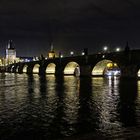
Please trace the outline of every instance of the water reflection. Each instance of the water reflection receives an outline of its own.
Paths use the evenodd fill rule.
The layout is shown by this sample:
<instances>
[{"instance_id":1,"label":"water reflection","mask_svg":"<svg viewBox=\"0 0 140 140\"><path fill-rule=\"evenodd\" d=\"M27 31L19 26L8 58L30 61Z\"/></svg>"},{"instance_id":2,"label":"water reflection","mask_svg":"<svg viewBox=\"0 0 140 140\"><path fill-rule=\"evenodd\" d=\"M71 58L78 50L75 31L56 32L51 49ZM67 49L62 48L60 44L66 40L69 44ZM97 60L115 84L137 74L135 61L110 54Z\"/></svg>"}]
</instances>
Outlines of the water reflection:
<instances>
[{"instance_id":1,"label":"water reflection","mask_svg":"<svg viewBox=\"0 0 140 140\"><path fill-rule=\"evenodd\" d=\"M120 98L118 107L118 111L120 115L120 120L122 123L124 127L135 126L137 124L136 119L136 107L137 91L137 81L133 79L127 80L129 79L121 79L119 86L120 92Z\"/></svg>"},{"instance_id":2,"label":"water reflection","mask_svg":"<svg viewBox=\"0 0 140 140\"><path fill-rule=\"evenodd\" d=\"M96 115L95 117L96 111L94 109L94 104L91 103L92 89L91 82L91 78L89 77L81 77L80 80L80 101L79 99L80 103L79 114L78 118L79 122L78 129L79 133L82 133L83 134L91 132L95 130L96 128L96 124L95 119L96 121Z\"/></svg>"},{"instance_id":3,"label":"water reflection","mask_svg":"<svg viewBox=\"0 0 140 140\"><path fill-rule=\"evenodd\" d=\"M119 102L119 93L118 89L119 83L119 79L115 78L110 78L112 77L107 78L103 78L99 77L101 78L92 78L92 87L93 91L92 92L92 102L96 103L95 104L96 110L98 115L95 115L99 117L98 119L99 121L99 130L104 133L112 134L115 129L116 132L117 128L119 131L121 125L118 120L117 118L119 114L118 114L116 110L117 110L117 106Z\"/></svg>"},{"instance_id":4,"label":"water reflection","mask_svg":"<svg viewBox=\"0 0 140 140\"><path fill-rule=\"evenodd\" d=\"M77 123L79 106L79 95L80 79L76 77L72 76L65 76L64 79L64 89L63 102L63 106L64 114L62 118L62 120L65 125L63 125L62 130L62 134L69 136L67 135L73 135L71 134L75 133L75 124Z\"/></svg>"},{"instance_id":5,"label":"water reflection","mask_svg":"<svg viewBox=\"0 0 140 140\"><path fill-rule=\"evenodd\" d=\"M61 138L65 136L80 135L88 134L96 135L98 134L105 137L117 138L123 136L132 135L139 130L140 124L140 81L115 78L107 77L109 78L89 77L77 77L71 76L57 77L49 75L45 76L40 76L36 74L32 75L22 74L0 74L0 89L0 127L2 131L0 131L0 139L20 139L21 137L24 139L54 139Z\"/></svg>"},{"instance_id":6,"label":"water reflection","mask_svg":"<svg viewBox=\"0 0 140 140\"><path fill-rule=\"evenodd\" d=\"M140 118L139 120L140 116L140 80L138 80L137 83L138 87L137 85L137 91L138 95L136 96L138 96L136 101L136 105L137 119L137 123L140 124Z\"/></svg>"}]
</instances>

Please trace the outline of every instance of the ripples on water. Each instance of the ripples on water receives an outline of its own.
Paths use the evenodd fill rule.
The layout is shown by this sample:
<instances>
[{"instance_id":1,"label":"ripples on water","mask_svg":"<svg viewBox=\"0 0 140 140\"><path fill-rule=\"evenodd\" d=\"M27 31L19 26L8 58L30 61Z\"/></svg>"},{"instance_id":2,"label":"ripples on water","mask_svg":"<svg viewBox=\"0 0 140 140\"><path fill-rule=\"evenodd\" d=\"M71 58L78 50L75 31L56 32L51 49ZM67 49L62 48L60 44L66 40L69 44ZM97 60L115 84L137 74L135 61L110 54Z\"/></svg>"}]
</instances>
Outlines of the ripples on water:
<instances>
[{"instance_id":1,"label":"ripples on water","mask_svg":"<svg viewBox=\"0 0 140 140\"><path fill-rule=\"evenodd\" d=\"M72 76L57 77L53 76L47 76L41 77L37 75L29 76L25 74L0 74L0 140L13 139L38 139L36 140L45 139L57 139L68 138L75 139L73 138L86 139L98 139L102 138L115 139L140 138L139 134L140 126L140 80L131 80L115 78L104 78L98 77L84 78L79 78Z\"/></svg>"}]
</instances>

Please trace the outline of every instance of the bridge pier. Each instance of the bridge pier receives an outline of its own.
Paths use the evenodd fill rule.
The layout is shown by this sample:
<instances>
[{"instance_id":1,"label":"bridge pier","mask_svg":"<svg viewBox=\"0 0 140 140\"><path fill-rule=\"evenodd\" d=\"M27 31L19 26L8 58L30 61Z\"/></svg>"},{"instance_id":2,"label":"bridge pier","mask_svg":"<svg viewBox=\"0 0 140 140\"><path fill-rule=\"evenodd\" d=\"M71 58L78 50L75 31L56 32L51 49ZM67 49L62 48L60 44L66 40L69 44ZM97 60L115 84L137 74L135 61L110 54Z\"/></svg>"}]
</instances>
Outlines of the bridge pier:
<instances>
[{"instance_id":1,"label":"bridge pier","mask_svg":"<svg viewBox=\"0 0 140 140\"><path fill-rule=\"evenodd\" d=\"M90 65L83 65L81 66L80 67L80 76L91 76L91 73L92 69Z\"/></svg>"},{"instance_id":2,"label":"bridge pier","mask_svg":"<svg viewBox=\"0 0 140 140\"><path fill-rule=\"evenodd\" d=\"M130 65L126 66L122 66L121 69L121 77L135 78L137 78L137 66L135 65Z\"/></svg>"},{"instance_id":3,"label":"bridge pier","mask_svg":"<svg viewBox=\"0 0 140 140\"><path fill-rule=\"evenodd\" d=\"M58 66L55 70L55 75L58 76L63 76L64 74L62 67L59 67L58 69Z\"/></svg>"},{"instance_id":4,"label":"bridge pier","mask_svg":"<svg viewBox=\"0 0 140 140\"><path fill-rule=\"evenodd\" d=\"M32 69L33 71L33 67L28 67L27 70L27 74L30 74L28 75L33 74Z\"/></svg>"},{"instance_id":5,"label":"bridge pier","mask_svg":"<svg viewBox=\"0 0 140 140\"><path fill-rule=\"evenodd\" d=\"M46 74L45 67L43 66L39 68L39 75L45 75Z\"/></svg>"}]
</instances>

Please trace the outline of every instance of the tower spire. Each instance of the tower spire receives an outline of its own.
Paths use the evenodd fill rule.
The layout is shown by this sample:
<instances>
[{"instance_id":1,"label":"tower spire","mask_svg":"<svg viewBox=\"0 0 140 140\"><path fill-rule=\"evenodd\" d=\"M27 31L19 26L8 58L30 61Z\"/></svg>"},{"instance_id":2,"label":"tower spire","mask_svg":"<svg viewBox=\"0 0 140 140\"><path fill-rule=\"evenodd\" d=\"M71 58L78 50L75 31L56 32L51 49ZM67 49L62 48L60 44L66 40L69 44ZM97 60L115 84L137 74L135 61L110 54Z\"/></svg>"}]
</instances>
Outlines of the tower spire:
<instances>
[{"instance_id":1,"label":"tower spire","mask_svg":"<svg viewBox=\"0 0 140 140\"><path fill-rule=\"evenodd\" d=\"M49 53L48 54L48 58L55 58L55 55L53 43L51 43L51 49Z\"/></svg>"},{"instance_id":2,"label":"tower spire","mask_svg":"<svg viewBox=\"0 0 140 140\"><path fill-rule=\"evenodd\" d=\"M129 52L130 48L128 44L128 41L127 41L125 49L125 52Z\"/></svg>"},{"instance_id":3,"label":"tower spire","mask_svg":"<svg viewBox=\"0 0 140 140\"><path fill-rule=\"evenodd\" d=\"M51 45L51 51L54 51L54 47L52 42Z\"/></svg>"},{"instance_id":4,"label":"tower spire","mask_svg":"<svg viewBox=\"0 0 140 140\"><path fill-rule=\"evenodd\" d=\"M10 40L8 41L8 45L6 49L6 59L7 63L6 61L7 64L11 64L15 62L16 58L16 50L13 44L13 42L14 41Z\"/></svg>"},{"instance_id":5,"label":"tower spire","mask_svg":"<svg viewBox=\"0 0 140 140\"><path fill-rule=\"evenodd\" d=\"M13 42L12 40L9 40L8 45L8 49L14 49Z\"/></svg>"}]
</instances>

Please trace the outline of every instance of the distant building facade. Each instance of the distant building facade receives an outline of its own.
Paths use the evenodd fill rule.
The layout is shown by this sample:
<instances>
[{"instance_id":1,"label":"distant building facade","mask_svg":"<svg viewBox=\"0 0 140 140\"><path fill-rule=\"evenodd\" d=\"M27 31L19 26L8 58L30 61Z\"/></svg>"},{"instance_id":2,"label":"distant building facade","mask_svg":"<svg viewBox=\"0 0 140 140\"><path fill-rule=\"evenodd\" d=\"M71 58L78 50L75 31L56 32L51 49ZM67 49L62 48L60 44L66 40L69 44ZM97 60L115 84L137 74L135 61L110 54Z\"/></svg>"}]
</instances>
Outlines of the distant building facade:
<instances>
[{"instance_id":1,"label":"distant building facade","mask_svg":"<svg viewBox=\"0 0 140 140\"><path fill-rule=\"evenodd\" d=\"M7 49L6 50L6 58L7 64L11 64L16 62L17 58L16 57L16 50L13 44L12 40L9 40Z\"/></svg>"}]
</instances>

